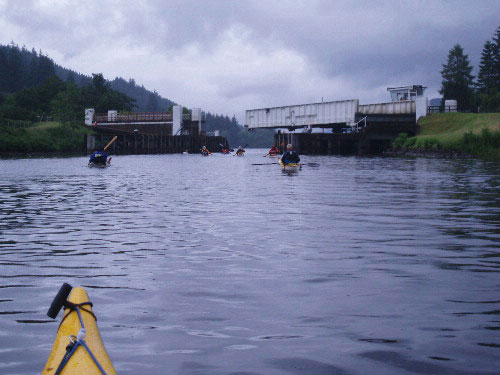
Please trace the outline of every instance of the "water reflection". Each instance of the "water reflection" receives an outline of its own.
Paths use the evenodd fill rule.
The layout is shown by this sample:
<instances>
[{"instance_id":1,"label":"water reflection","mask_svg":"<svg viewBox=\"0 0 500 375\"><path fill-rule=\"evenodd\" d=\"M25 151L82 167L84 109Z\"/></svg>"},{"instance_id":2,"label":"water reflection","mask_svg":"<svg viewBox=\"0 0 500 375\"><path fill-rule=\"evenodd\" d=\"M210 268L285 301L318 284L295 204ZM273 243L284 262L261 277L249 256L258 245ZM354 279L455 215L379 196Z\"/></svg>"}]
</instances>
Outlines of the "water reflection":
<instances>
[{"instance_id":1,"label":"water reflection","mask_svg":"<svg viewBox=\"0 0 500 375\"><path fill-rule=\"evenodd\" d=\"M446 373L460 374L495 373L500 365L498 358L498 247L500 219L497 164L470 160L303 157L304 167L295 174L282 173L278 165L262 158L263 151L249 151L243 159L218 155L202 158L197 155L117 156L108 170L85 168L86 158L0 160L0 349L0 371L16 375L38 373L46 361L58 323L46 319L45 312L62 282L85 286L92 300L105 343L120 374L147 373L359 374Z\"/></svg>"}]
</instances>

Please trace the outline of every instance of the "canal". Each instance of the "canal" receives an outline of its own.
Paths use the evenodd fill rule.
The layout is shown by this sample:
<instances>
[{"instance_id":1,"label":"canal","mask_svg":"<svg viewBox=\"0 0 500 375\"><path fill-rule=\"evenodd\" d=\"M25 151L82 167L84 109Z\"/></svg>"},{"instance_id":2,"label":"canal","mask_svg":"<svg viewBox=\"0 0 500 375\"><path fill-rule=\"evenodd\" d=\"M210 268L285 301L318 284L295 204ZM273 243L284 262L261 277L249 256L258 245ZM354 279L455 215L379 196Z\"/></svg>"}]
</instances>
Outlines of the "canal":
<instances>
[{"instance_id":1,"label":"canal","mask_svg":"<svg viewBox=\"0 0 500 375\"><path fill-rule=\"evenodd\" d=\"M119 374L352 374L500 374L500 339L499 252L500 224L499 164L474 160L453 160L303 156L304 167L296 173L282 173L275 160L263 156L266 150L248 150L244 158L231 155L134 155L113 157L110 169L87 169L85 157L0 160L0 374L38 374L45 365L59 324L44 315L62 282L84 286L90 295L106 347Z\"/></svg>"}]
</instances>

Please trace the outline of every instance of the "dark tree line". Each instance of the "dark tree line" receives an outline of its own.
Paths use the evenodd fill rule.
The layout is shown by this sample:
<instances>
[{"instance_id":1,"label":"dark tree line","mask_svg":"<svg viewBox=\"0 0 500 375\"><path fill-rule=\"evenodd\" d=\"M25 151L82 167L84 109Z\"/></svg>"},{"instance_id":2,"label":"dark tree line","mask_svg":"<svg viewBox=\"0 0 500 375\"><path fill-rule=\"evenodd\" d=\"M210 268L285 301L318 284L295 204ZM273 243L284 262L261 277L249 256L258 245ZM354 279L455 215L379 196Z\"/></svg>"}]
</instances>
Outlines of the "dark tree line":
<instances>
[{"instance_id":1,"label":"dark tree line","mask_svg":"<svg viewBox=\"0 0 500 375\"><path fill-rule=\"evenodd\" d=\"M56 64L48 57L41 52L36 52L33 48L30 52L24 47L20 47L12 43L6 46L0 45L0 102L10 94L39 85L49 78L55 75L65 82L72 83L81 88L87 87L92 82L93 78L62 67ZM164 111L169 107L175 103L162 97L155 91L150 91L142 86L137 85L133 79L127 81L122 78L118 77L113 80L108 82L111 89L122 93L134 99L135 103L134 111L157 112Z\"/></svg>"},{"instance_id":2,"label":"dark tree line","mask_svg":"<svg viewBox=\"0 0 500 375\"><path fill-rule=\"evenodd\" d=\"M135 105L134 110L140 112L159 112L164 111L175 103L168 99L162 97L155 91L148 90L142 85L137 85L134 79L129 79L128 81L120 77L116 77L115 79L109 82L112 89L127 95L135 100ZM79 86L87 86L90 82L92 78L62 67L56 65L56 73L62 80L67 81L74 82Z\"/></svg>"},{"instance_id":3,"label":"dark tree line","mask_svg":"<svg viewBox=\"0 0 500 375\"><path fill-rule=\"evenodd\" d=\"M443 100L449 99L453 99L457 100L457 109L461 111L474 110L479 108L481 112L496 112L500 111L500 27L498 27L492 41L489 40L485 42L482 53L478 72L477 81L474 81L475 77L471 74L473 68L470 64L468 56L464 54L463 48L457 43L449 52L447 62L444 66L441 72L443 80L440 92L443 96Z\"/></svg>"},{"instance_id":4,"label":"dark tree line","mask_svg":"<svg viewBox=\"0 0 500 375\"><path fill-rule=\"evenodd\" d=\"M136 111L153 112L160 112L165 110L175 104L173 101L162 97L155 91L148 90L142 85L137 85L134 79L130 79L127 81L122 78L117 77L112 81L110 83L112 89L119 91L135 99L136 107Z\"/></svg>"},{"instance_id":5,"label":"dark tree line","mask_svg":"<svg viewBox=\"0 0 500 375\"><path fill-rule=\"evenodd\" d=\"M225 137L233 149L239 146L248 147L271 147L273 140L274 131L269 129L261 129L258 131L249 132L237 123L235 116L232 117L208 113L206 115L206 122L202 126L202 130L207 131L213 131L218 130L220 131L220 135Z\"/></svg>"},{"instance_id":6,"label":"dark tree line","mask_svg":"<svg viewBox=\"0 0 500 375\"><path fill-rule=\"evenodd\" d=\"M97 112L105 112L110 109L131 111L134 105L134 100L128 96L111 88L110 83L105 80L101 74L94 74L92 79L86 87L80 87L72 82L65 82L54 75L46 79L43 83L33 87L25 88L7 97L0 106L0 118L15 120L38 121L52 119L65 123L83 123L85 108L95 108Z\"/></svg>"},{"instance_id":7,"label":"dark tree line","mask_svg":"<svg viewBox=\"0 0 500 375\"><path fill-rule=\"evenodd\" d=\"M0 93L7 94L14 93L24 88L32 87L40 84L55 74L55 66L52 60L40 52L38 53L33 49L29 51L24 47L20 48L12 43L7 46L0 46Z\"/></svg>"},{"instance_id":8,"label":"dark tree line","mask_svg":"<svg viewBox=\"0 0 500 375\"><path fill-rule=\"evenodd\" d=\"M155 91L148 90L131 79L127 80L118 77L111 81L105 80L102 74L94 74L90 77L57 65L48 57L41 52L31 51L12 43L6 46L0 45L0 118L15 120L37 121L50 118L64 123L83 122L84 108L95 108L99 114L111 109L133 111L157 112L168 111L175 103L168 99L162 97ZM272 131L248 132L237 123L237 118L208 113L206 117L207 121L203 126L203 130L210 131L219 130L223 136L227 137L231 145L268 146L272 141Z\"/></svg>"}]
</instances>

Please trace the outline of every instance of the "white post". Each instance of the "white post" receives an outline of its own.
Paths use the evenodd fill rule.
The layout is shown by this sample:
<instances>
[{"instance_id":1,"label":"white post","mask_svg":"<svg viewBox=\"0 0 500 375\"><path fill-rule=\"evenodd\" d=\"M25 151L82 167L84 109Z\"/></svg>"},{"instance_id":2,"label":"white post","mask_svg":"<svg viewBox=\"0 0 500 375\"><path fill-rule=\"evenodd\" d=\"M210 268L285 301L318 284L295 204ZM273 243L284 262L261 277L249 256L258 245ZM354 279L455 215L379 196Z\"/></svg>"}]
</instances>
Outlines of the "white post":
<instances>
[{"instance_id":1,"label":"white post","mask_svg":"<svg viewBox=\"0 0 500 375\"><path fill-rule=\"evenodd\" d=\"M173 126L172 135L179 135L180 133L182 121L182 106L176 105L174 106L173 107Z\"/></svg>"},{"instance_id":2,"label":"white post","mask_svg":"<svg viewBox=\"0 0 500 375\"><path fill-rule=\"evenodd\" d=\"M92 108L88 109L85 109L85 125L91 126L92 124L95 112L96 111Z\"/></svg>"},{"instance_id":3,"label":"white post","mask_svg":"<svg viewBox=\"0 0 500 375\"><path fill-rule=\"evenodd\" d=\"M192 109L191 110L191 120L193 123L196 122L198 123L198 134L200 134L201 130L201 109L199 108L194 108Z\"/></svg>"},{"instance_id":4,"label":"white post","mask_svg":"<svg viewBox=\"0 0 500 375\"><path fill-rule=\"evenodd\" d=\"M415 101L416 103L416 123L420 119L418 118L427 116L428 112L427 113L428 107L428 101L427 97L417 97Z\"/></svg>"},{"instance_id":5,"label":"white post","mask_svg":"<svg viewBox=\"0 0 500 375\"><path fill-rule=\"evenodd\" d=\"M116 110L108 110L108 121L111 122L116 121L117 117L117 115L118 111Z\"/></svg>"}]
</instances>

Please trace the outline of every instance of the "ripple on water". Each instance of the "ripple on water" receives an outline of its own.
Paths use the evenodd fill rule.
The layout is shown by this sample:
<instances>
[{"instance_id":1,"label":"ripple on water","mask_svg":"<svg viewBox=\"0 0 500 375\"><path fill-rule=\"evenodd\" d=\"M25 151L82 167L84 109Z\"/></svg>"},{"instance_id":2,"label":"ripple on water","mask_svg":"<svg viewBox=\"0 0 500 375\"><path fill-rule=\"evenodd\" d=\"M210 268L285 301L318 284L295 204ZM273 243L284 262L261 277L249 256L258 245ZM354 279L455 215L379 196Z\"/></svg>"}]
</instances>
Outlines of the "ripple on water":
<instances>
[{"instance_id":1,"label":"ripple on water","mask_svg":"<svg viewBox=\"0 0 500 375\"><path fill-rule=\"evenodd\" d=\"M397 352L385 351L374 351L363 353L359 356L370 359L374 361L381 362L394 368L420 374L467 375L492 375L497 372L483 371L462 371L453 367L450 367L436 364L421 360L412 359L407 356Z\"/></svg>"},{"instance_id":2,"label":"ripple on water","mask_svg":"<svg viewBox=\"0 0 500 375\"><path fill-rule=\"evenodd\" d=\"M193 336L210 338L225 339L231 338L231 336L213 331L197 330L191 330L193 331L188 331L187 334Z\"/></svg>"},{"instance_id":3,"label":"ripple on water","mask_svg":"<svg viewBox=\"0 0 500 375\"><path fill-rule=\"evenodd\" d=\"M341 375L348 375L352 373L349 371L334 365L305 358L295 357L289 357L278 359L266 360L266 363L275 368L285 371L298 374L330 375L332 374Z\"/></svg>"},{"instance_id":4,"label":"ripple on water","mask_svg":"<svg viewBox=\"0 0 500 375\"><path fill-rule=\"evenodd\" d=\"M242 344L240 345L233 345L225 347L225 349L230 350L246 350L255 349L259 347L255 345L246 345Z\"/></svg>"},{"instance_id":5,"label":"ripple on water","mask_svg":"<svg viewBox=\"0 0 500 375\"><path fill-rule=\"evenodd\" d=\"M283 335L269 335L259 336L251 338L251 340L255 341L274 340L284 340L295 339L304 338L307 336L301 335L281 334Z\"/></svg>"},{"instance_id":6,"label":"ripple on water","mask_svg":"<svg viewBox=\"0 0 500 375\"><path fill-rule=\"evenodd\" d=\"M358 341L373 343L390 344L395 344L400 343L400 340L393 339L375 338L360 338L362 339L358 339Z\"/></svg>"}]
</instances>

